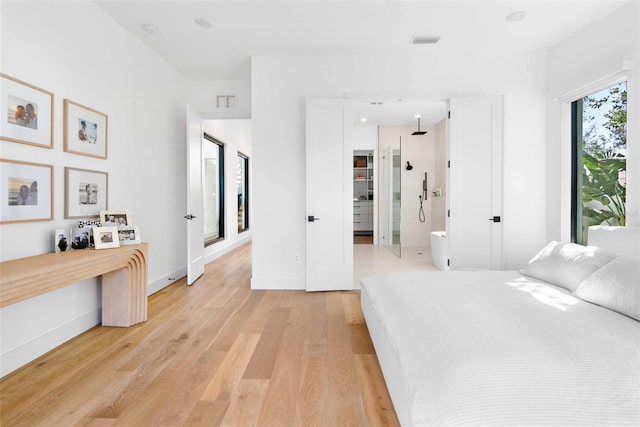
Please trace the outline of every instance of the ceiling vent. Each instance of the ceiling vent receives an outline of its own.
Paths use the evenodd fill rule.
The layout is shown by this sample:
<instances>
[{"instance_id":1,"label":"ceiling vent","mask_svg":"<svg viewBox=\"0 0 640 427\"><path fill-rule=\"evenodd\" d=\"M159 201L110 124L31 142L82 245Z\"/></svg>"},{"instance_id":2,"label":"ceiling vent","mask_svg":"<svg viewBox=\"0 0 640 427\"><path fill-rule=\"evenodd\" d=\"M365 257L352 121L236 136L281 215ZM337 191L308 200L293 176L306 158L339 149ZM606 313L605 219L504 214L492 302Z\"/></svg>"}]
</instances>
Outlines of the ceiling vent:
<instances>
[{"instance_id":1,"label":"ceiling vent","mask_svg":"<svg viewBox=\"0 0 640 427\"><path fill-rule=\"evenodd\" d=\"M422 36L416 36L412 37L411 42L411 44L418 45L431 44L435 44L440 40L440 36L436 36L424 35Z\"/></svg>"}]
</instances>

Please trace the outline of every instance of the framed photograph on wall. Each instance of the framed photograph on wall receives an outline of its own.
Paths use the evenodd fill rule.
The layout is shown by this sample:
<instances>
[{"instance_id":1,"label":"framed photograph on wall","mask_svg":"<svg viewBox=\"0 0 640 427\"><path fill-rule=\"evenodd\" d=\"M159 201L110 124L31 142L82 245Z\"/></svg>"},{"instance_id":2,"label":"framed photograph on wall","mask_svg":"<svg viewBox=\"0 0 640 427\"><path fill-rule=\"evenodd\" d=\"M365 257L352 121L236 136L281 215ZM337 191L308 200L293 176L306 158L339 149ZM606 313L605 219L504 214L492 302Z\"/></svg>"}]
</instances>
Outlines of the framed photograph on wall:
<instances>
[{"instance_id":1,"label":"framed photograph on wall","mask_svg":"<svg viewBox=\"0 0 640 427\"><path fill-rule=\"evenodd\" d=\"M53 120L54 98L53 93L0 73L0 139L8 141L21 143L48 148L53 148Z\"/></svg>"},{"instance_id":2,"label":"framed photograph on wall","mask_svg":"<svg viewBox=\"0 0 640 427\"><path fill-rule=\"evenodd\" d=\"M0 159L0 223L7 223L37 221L48 221L53 220L53 166L49 165L4 159Z\"/></svg>"},{"instance_id":3,"label":"framed photograph on wall","mask_svg":"<svg viewBox=\"0 0 640 427\"><path fill-rule=\"evenodd\" d=\"M95 246L96 249L101 249L116 248L120 246L117 227L93 227L93 234Z\"/></svg>"},{"instance_id":4,"label":"framed photograph on wall","mask_svg":"<svg viewBox=\"0 0 640 427\"><path fill-rule=\"evenodd\" d=\"M65 219L74 218L98 216L101 211L108 208L108 173L68 167L65 167Z\"/></svg>"},{"instance_id":5,"label":"framed photograph on wall","mask_svg":"<svg viewBox=\"0 0 640 427\"><path fill-rule=\"evenodd\" d=\"M105 211L100 211L100 219L103 226L131 226L132 224L131 217L128 210L109 210Z\"/></svg>"},{"instance_id":6,"label":"framed photograph on wall","mask_svg":"<svg viewBox=\"0 0 640 427\"><path fill-rule=\"evenodd\" d=\"M118 229L118 236L120 241L120 245L130 245L137 244L141 243L141 239L140 235L139 226L119 226Z\"/></svg>"},{"instance_id":7,"label":"framed photograph on wall","mask_svg":"<svg viewBox=\"0 0 640 427\"><path fill-rule=\"evenodd\" d=\"M108 118L106 114L100 112L69 100L64 99L64 151L66 152L105 159L107 158Z\"/></svg>"}]
</instances>

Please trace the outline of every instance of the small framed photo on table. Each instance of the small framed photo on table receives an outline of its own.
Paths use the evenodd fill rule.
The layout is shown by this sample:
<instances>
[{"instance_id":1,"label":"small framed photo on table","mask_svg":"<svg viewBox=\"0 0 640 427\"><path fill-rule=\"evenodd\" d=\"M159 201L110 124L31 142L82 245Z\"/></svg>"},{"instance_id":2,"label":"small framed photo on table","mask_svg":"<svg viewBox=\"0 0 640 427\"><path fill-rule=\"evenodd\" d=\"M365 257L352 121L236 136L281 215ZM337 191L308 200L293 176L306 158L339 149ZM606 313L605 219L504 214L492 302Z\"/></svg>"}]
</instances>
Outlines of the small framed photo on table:
<instances>
[{"instance_id":1,"label":"small framed photo on table","mask_svg":"<svg viewBox=\"0 0 640 427\"><path fill-rule=\"evenodd\" d=\"M117 227L93 227L93 234L95 246L95 249L101 249L116 248L120 246Z\"/></svg>"},{"instance_id":2,"label":"small framed photo on table","mask_svg":"<svg viewBox=\"0 0 640 427\"><path fill-rule=\"evenodd\" d=\"M28 222L33 221L48 221L53 220L53 166L35 163L17 161L4 159L0 159L0 223Z\"/></svg>"},{"instance_id":3,"label":"small framed photo on table","mask_svg":"<svg viewBox=\"0 0 640 427\"><path fill-rule=\"evenodd\" d=\"M108 173L68 167L65 167L65 218L95 217L99 215L101 211L107 209L108 199Z\"/></svg>"},{"instance_id":4,"label":"small framed photo on table","mask_svg":"<svg viewBox=\"0 0 640 427\"><path fill-rule=\"evenodd\" d=\"M120 245L130 245L137 244L141 243L141 239L140 235L139 226L119 226L118 229L118 234L120 242Z\"/></svg>"},{"instance_id":5,"label":"small framed photo on table","mask_svg":"<svg viewBox=\"0 0 640 427\"><path fill-rule=\"evenodd\" d=\"M64 100L64 151L66 152L105 159L107 159L108 115L69 100Z\"/></svg>"},{"instance_id":6,"label":"small framed photo on table","mask_svg":"<svg viewBox=\"0 0 640 427\"><path fill-rule=\"evenodd\" d=\"M52 93L6 75L0 72L0 92L1 96L0 103L0 139L9 141L47 148L53 148L53 121L54 97Z\"/></svg>"},{"instance_id":7,"label":"small framed photo on table","mask_svg":"<svg viewBox=\"0 0 640 427\"><path fill-rule=\"evenodd\" d=\"M115 226L119 227L126 226L131 226L132 224L131 217L128 210L106 210L100 212L100 220L103 226Z\"/></svg>"}]
</instances>

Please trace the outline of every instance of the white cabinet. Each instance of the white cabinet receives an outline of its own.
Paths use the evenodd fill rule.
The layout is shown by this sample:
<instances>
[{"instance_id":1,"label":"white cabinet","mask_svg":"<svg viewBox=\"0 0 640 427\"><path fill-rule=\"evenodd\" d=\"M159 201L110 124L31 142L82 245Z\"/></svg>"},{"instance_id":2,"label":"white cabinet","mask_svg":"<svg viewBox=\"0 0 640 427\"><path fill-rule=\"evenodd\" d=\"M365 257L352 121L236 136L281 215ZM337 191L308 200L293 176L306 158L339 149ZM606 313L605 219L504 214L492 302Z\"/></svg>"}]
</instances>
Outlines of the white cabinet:
<instances>
[{"instance_id":1,"label":"white cabinet","mask_svg":"<svg viewBox=\"0 0 640 427\"><path fill-rule=\"evenodd\" d=\"M354 217L353 223L354 227L354 232L363 231L373 231L373 201L354 201L353 209Z\"/></svg>"}]
</instances>

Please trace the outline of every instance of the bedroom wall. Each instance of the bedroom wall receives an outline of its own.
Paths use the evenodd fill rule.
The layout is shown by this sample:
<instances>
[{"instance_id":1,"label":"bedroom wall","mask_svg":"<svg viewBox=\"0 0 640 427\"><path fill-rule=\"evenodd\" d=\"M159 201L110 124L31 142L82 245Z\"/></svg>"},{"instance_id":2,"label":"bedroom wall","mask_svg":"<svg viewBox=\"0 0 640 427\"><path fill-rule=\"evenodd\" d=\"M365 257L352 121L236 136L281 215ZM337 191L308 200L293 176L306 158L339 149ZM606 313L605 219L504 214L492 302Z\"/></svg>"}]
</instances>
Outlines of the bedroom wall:
<instances>
[{"instance_id":1,"label":"bedroom wall","mask_svg":"<svg viewBox=\"0 0 640 427\"><path fill-rule=\"evenodd\" d=\"M505 263L508 268L519 268L544 245L546 227L545 160L545 86L546 54L525 55L516 53L492 58L471 53L463 57L436 49L415 55L393 56L366 55L296 56L257 56L252 59L252 98L254 171L253 288L304 288L304 259L296 263L295 254L305 254L305 167L305 97L343 97L353 94L418 93L422 99L445 93L454 96L492 94L504 94L504 197Z\"/></svg>"},{"instance_id":2,"label":"bedroom wall","mask_svg":"<svg viewBox=\"0 0 640 427\"><path fill-rule=\"evenodd\" d=\"M171 283L170 277L182 277L186 270L186 225L184 219L186 178L184 81L176 72L134 36L126 32L91 2L2 2L1 31L1 72L55 93L54 118L54 149L48 149L1 141L2 158L54 165L54 221L1 225L1 260L9 260L53 251L53 230L77 225L77 220L64 220L64 166L109 172L109 209L129 209L135 224L139 225L143 241L149 242L149 269L150 293ZM0 309L1 375L7 373L100 322L101 314L100 286L97 280L89 280ZM97 159L63 152L63 102L66 98L108 114L108 159Z\"/></svg>"},{"instance_id":3,"label":"bedroom wall","mask_svg":"<svg viewBox=\"0 0 640 427\"><path fill-rule=\"evenodd\" d=\"M546 186L549 199L547 215L549 219L547 231L547 240L559 240L568 241L570 237L570 117L569 108L570 102L603 87L593 87L585 93L588 87L624 75L628 77L627 149L627 225L640 226L640 2L630 2L606 18L575 34L549 51L548 60L548 111L547 166Z\"/></svg>"}]
</instances>

